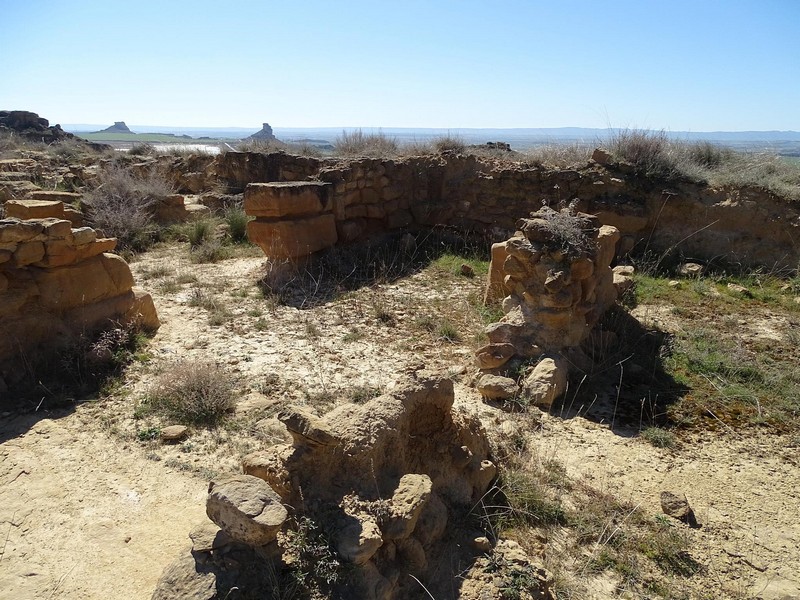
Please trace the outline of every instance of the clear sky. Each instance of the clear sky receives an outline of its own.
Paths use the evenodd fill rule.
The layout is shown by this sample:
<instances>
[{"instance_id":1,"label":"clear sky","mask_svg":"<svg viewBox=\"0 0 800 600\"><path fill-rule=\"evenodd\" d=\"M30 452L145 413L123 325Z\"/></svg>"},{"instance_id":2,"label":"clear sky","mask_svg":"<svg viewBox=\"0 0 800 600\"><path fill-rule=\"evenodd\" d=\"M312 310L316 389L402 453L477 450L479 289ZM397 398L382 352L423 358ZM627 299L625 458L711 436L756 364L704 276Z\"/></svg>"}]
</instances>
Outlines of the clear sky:
<instances>
[{"instance_id":1,"label":"clear sky","mask_svg":"<svg viewBox=\"0 0 800 600\"><path fill-rule=\"evenodd\" d=\"M800 130L800 0L368 0L0 0L0 109L29 109L55 122L109 124L117 120L143 125L260 127L263 120L280 127L596 127L644 127L677 131L750 130Z\"/></svg>"}]
</instances>

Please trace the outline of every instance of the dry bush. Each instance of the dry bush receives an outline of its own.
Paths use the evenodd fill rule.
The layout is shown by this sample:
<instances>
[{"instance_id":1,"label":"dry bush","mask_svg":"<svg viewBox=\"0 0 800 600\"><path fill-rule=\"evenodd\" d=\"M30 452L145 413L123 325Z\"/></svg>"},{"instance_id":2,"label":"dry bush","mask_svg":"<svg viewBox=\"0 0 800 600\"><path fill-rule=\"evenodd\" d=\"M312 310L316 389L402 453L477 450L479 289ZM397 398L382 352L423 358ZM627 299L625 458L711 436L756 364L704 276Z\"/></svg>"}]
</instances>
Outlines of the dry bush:
<instances>
[{"instance_id":1,"label":"dry bush","mask_svg":"<svg viewBox=\"0 0 800 600\"><path fill-rule=\"evenodd\" d=\"M90 223L106 235L118 238L118 247L123 250L144 251L159 237L159 229L152 219L155 204L173 192L171 185L161 174L153 169L144 175L136 176L119 164L113 164L100 172L95 187L86 194L84 198Z\"/></svg>"},{"instance_id":2,"label":"dry bush","mask_svg":"<svg viewBox=\"0 0 800 600\"><path fill-rule=\"evenodd\" d=\"M584 144L574 143L572 144L549 144L536 147L523 153L521 160L526 163L542 166L561 168L573 168L585 166L589 161L593 148Z\"/></svg>"},{"instance_id":3,"label":"dry bush","mask_svg":"<svg viewBox=\"0 0 800 600\"><path fill-rule=\"evenodd\" d=\"M236 380L230 373L215 363L197 360L182 360L172 364L157 379L151 388L143 404L144 412L155 412L183 424L213 426L218 424L235 409L236 399Z\"/></svg>"},{"instance_id":4,"label":"dry bush","mask_svg":"<svg viewBox=\"0 0 800 600\"><path fill-rule=\"evenodd\" d=\"M343 131L341 135L336 138L334 145L336 154L343 156L354 157L374 157L376 158L397 156L399 152L399 146L396 140L387 136L381 132L366 134L359 129L351 132Z\"/></svg>"},{"instance_id":5,"label":"dry bush","mask_svg":"<svg viewBox=\"0 0 800 600\"><path fill-rule=\"evenodd\" d=\"M287 145L277 140L271 140L267 141L256 139L246 139L239 142L235 145L236 151L241 152L270 153L284 151L287 149Z\"/></svg>"},{"instance_id":6,"label":"dry bush","mask_svg":"<svg viewBox=\"0 0 800 600\"><path fill-rule=\"evenodd\" d=\"M467 146L465 140L460 136L448 133L448 134L434 138L431 143L436 152L440 153L449 151L463 153Z\"/></svg>"},{"instance_id":7,"label":"dry bush","mask_svg":"<svg viewBox=\"0 0 800 600\"><path fill-rule=\"evenodd\" d=\"M671 151L671 143L665 131L654 131L635 129L625 129L613 132L609 142L611 152L615 157L632 165L636 173L641 175L668 178L678 174L677 164Z\"/></svg>"}]
</instances>

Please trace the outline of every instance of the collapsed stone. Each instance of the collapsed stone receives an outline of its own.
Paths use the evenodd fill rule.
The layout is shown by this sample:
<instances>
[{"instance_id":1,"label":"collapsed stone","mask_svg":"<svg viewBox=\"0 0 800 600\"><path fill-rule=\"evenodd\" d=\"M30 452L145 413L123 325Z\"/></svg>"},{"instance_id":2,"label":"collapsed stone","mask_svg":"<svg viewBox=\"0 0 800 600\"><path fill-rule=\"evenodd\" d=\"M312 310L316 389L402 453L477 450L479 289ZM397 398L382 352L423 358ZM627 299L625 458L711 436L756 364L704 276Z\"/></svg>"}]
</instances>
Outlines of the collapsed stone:
<instances>
[{"instance_id":1,"label":"collapsed stone","mask_svg":"<svg viewBox=\"0 0 800 600\"><path fill-rule=\"evenodd\" d=\"M229 537L255 546L277 542L286 555L291 545L285 546L293 524L309 518L325 532L338 560L350 565L356 575L336 589L341 596L385 600L416 597L421 589L410 573L434 593L448 589L451 579L443 575L441 566L460 553L465 564L491 551L491 544L474 548L475 532L460 530L467 512L484 496L498 473L489 455L488 440L477 416L455 408L452 380L417 370L411 370L387 393L362 405L344 405L319 418L303 409L290 407L277 415L292 436L292 442L249 455L243 461L244 474L211 485L206 511ZM269 529L259 524L265 506L272 511ZM499 591L486 598L500 598Z\"/></svg>"},{"instance_id":2,"label":"collapsed stone","mask_svg":"<svg viewBox=\"0 0 800 600\"><path fill-rule=\"evenodd\" d=\"M0 331L0 380L10 385L20 380L24 373L22 360L35 364L39 355L56 352L80 336L87 336L120 324L136 323L144 329L155 330L160 324L151 296L135 288L130 268L120 256L111 253L117 244L114 238L99 238L92 228L73 228L70 220L54 218L21 219L9 218L0 220Z\"/></svg>"}]
</instances>

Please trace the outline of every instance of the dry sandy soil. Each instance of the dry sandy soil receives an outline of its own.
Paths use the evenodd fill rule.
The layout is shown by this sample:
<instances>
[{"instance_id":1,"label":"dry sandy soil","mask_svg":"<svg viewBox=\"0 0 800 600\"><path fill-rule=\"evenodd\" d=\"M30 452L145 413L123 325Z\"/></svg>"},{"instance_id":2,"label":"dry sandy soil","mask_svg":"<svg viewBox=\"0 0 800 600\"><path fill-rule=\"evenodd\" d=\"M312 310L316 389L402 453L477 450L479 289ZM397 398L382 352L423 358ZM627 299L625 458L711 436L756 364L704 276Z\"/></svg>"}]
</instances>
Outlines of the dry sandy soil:
<instances>
[{"instance_id":1,"label":"dry sandy soil","mask_svg":"<svg viewBox=\"0 0 800 600\"><path fill-rule=\"evenodd\" d=\"M147 347L151 360L134 364L110 397L77 405L70 411L3 415L0 436L0 598L148 599L163 568L189 546L188 531L204 519L204 495L209 476L237 470L241 456L282 436L271 417L283 402L303 403L320 412L347 400L354 387L384 388L404 366L423 364L449 371L456 380L457 398L481 411L490 430L505 422L520 423L516 416L483 404L468 383L474 332L481 328L472 305L482 286L478 279L457 278L426 270L397 281L361 289L331 303L304 310L266 302L255 285L263 270L263 257L247 256L207 265L190 264L184 247L168 246L146 254L131 266L138 283L153 293L163 325ZM657 515L661 490L685 492L703 528L690 530L693 557L707 568L687 584L685 597L800 599L800 472L797 452L782 436L729 433L684 435L677 450L657 449L630 432L579 417L540 416L541 428L528 432L537 460L563 461L569 473ZM150 382L180 357L218 360L239 377L241 399L234 426L211 432L198 429L185 443L169 446L139 440L136 433L159 424L153 417L134 419L135 409ZM433 318L450 314L463 339L455 344L420 326L420 314ZM209 325L209 310L192 305L192 298L211 294L224 314L219 325ZM597 582L592 597L615 597L613 584Z\"/></svg>"}]
</instances>

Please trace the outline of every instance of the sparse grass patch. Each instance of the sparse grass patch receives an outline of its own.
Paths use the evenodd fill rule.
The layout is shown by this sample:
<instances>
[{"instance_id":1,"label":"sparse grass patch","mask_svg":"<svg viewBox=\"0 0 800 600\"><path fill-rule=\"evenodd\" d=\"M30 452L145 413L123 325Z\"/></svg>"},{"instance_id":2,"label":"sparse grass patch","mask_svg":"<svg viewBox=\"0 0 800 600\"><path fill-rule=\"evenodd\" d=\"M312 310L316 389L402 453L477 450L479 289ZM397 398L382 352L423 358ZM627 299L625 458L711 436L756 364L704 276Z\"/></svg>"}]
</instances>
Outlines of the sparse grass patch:
<instances>
[{"instance_id":1,"label":"sparse grass patch","mask_svg":"<svg viewBox=\"0 0 800 600\"><path fill-rule=\"evenodd\" d=\"M347 396L350 401L357 404L362 404L380 395L382 390L378 387L367 384L355 385L347 391Z\"/></svg>"},{"instance_id":2,"label":"sparse grass patch","mask_svg":"<svg viewBox=\"0 0 800 600\"><path fill-rule=\"evenodd\" d=\"M215 363L203 361L181 360L167 366L164 372L158 376L141 405L143 414L154 413L182 424L216 427L234 410L236 402L236 380L229 372Z\"/></svg>"},{"instance_id":3,"label":"sparse grass patch","mask_svg":"<svg viewBox=\"0 0 800 600\"><path fill-rule=\"evenodd\" d=\"M442 340L453 343L457 343L461 341L461 335L456 327L448 319L442 319L439 323L436 329L436 335Z\"/></svg>"},{"instance_id":4,"label":"sparse grass patch","mask_svg":"<svg viewBox=\"0 0 800 600\"><path fill-rule=\"evenodd\" d=\"M678 443L675 434L668 430L663 428L653 426L646 428L640 432L641 437L654 446L659 448L672 449L676 447Z\"/></svg>"},{"instance_id":5,"label":"sparse grass patch","mask_svg":"<svg viewBox=\"0 0 800 600\"><path fill-rule=\"evenodd\" d=\"M229 257L228 249L218 240L210 240L192 248L190 254L191 261L195 263L216 263Z\"/></svg>"}]
</instances>

